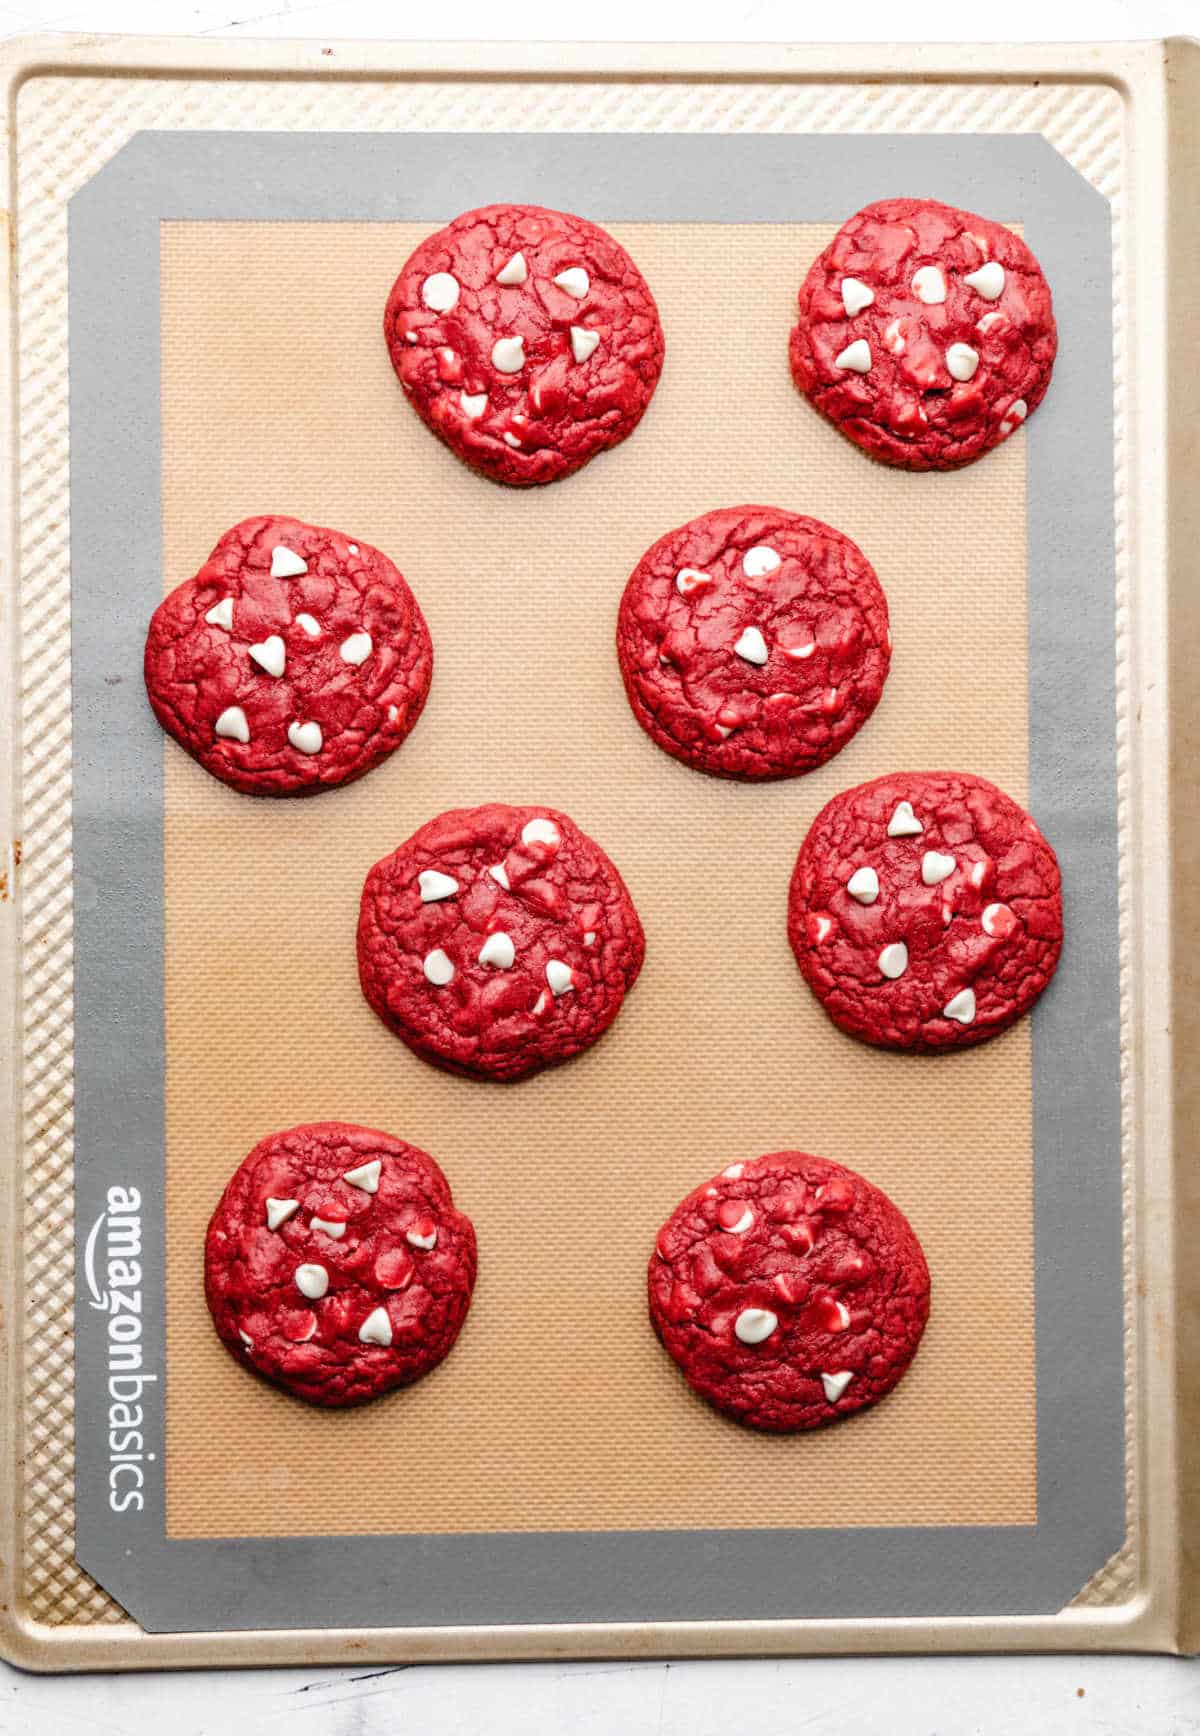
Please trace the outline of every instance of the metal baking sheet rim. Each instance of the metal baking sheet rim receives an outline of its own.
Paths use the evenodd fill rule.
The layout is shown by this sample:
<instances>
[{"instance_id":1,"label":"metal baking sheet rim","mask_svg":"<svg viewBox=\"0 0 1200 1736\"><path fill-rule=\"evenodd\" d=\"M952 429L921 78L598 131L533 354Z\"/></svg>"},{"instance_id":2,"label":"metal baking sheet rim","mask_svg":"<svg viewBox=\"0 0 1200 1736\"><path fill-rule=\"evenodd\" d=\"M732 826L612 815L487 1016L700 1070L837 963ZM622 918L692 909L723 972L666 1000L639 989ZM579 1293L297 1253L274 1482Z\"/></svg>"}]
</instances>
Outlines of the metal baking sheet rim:
<instances>
[{"instance_id":1,"label":"metal baking sheet rim","mask_svg":"<svg viewBox=\"0 0 1200 1736\"><path fill-rule=\"evenodd\" d=\"M1200 404L1195 365L1167 373L1167 313L1196 292L1180 287L1196 218L1173 199L1200 162L1200 53L1193 42L1065 47L875 48L615 47L539 45L233 44L44 38L4 45L4 170L10 210L16 205L12 120L21 83L38 74L213 75L407 78L605 77L780 82L825 80L1105 82L1122 95L1130 152L1129 251L1139 262L1127 304L1132 330L1126 412L1134 461L1128 522L1137 594L1122 600L1130 654L1124 732L1128 766L1127 859L1136 896L1128 922L1133 964L1130 1089L1135 1150L1133 1220L1139 1320L1135 1422L1137 1585L1134 1597L1112 1608L1071 1607L1048 1617L625 1623L151 1635L128 1627L51 1627L32 1620L20 1603L21 1344L13 1333L5 1336L4 1470L12 1496L0 1510L0 1649L14 1662L35 1669L459 1659L1003 1650L1191 1650L1198 1643L1188 1562L1200 1504L1179 1473L1196 1413L1180 1377L1194 1364L1200 1283L1175 1256L1189 1199L1180 1140L1197 1103L1187 1068L1200 1020L1179 990L1188 985L1186 935L1162 918L1174 906L1190 915L1194 901L1184 869L1200 848L1200 829L1186 805L1186 761L1173 768L1164 746L1188 746L1200 738L1200 699L1182 681L1200 633L1200 603L1186 595L1186 561L1198 514L1182 497L1189 432ZM8 504L3 550L16 573L16 270L11 225L4 310L9 340L0 359ZM0 1065L10 1135L2 1155L9 1223L19 1223L23 1192L20 1078L7 1046ZM0 838L19 837L16 679L0 719L0 754L14 771L0 789ZM19 883L16 873L0 936L4 1005L15 1033L19 1016ZM0 1239L0 1297L10 1320L22 1317L22 1252L13 1235ZM11 608L3 617L6 667L14 674L18 640ZM1147 995L1143 985L1166 980L1172 994ZM1169 826L1174 856L1155 847Z\"/></svg>"}]
</instances>

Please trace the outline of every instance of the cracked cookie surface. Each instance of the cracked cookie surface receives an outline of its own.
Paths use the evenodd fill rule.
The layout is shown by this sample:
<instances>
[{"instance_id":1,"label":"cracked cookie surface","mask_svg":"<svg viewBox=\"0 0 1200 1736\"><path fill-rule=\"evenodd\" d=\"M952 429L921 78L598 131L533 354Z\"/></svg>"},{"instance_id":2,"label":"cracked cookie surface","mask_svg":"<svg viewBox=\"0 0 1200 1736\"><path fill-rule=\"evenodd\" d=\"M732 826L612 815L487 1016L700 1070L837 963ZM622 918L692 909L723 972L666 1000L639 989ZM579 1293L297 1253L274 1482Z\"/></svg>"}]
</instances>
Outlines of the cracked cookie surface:
<instances>
[{"instance_id":1,"label":"cracked cookie surface","mask_svg":"<svg viewBox=\"0 0 1200 1736\"><path fill-rule=\"evenodd\" d=\"M489 1079L511 1081L566 1060L595 1042L614 1020L644 961L644 936L633 902L612 861L567 816L547 807L492 804L440 814L369 871L361 898L357 957L363 994L376 1013L415 1053L449 1070Z\"/></svg>"},{"instance_id":2,"label":"cracked cookie surface","mask_svg":"<svg viewBox=\"0 0 1200 1736\"><path fill-rule=\"evenodd\" d=\"M744 1424L776 1433L820 1428L874 1404L898 1383L916 1352L929 1313L930 1275L918 1240L902 1213L875 1185L835 1162L791 1150L733 1164L685 1198L660 1231L648 1270L648 1305L655 1330L691 1386L714 1406Z\"/></svg>"},{"instance_id":3,"label":"cracked cookie surface","mask_svg":"<svg viewBox=\"0 0 1200 1736\"><path fill-rule=\"evenodd\" d=\"M771 507L741 506L708 512L662 537L645 553L626 585L618 615L617 652L629 703L642 728L665 751L702 771L745 781L799 775L825 762L852 738L879 702L890 664L891 645L886 598L866 557L848 537L817 520Z\"/></svg>"},{"instance_id":4,"label":"cracked cookie surface","mask_svg":"<svg viewBox=\"0 0 1200 1736\"><path fill-rule=\"evenodd\" d=\"M932 200L892 199L869 205L849 219L812 266L799 293L799 319L790 336L790 362L796 386L853 442L883 462L911 469L952 469L971 462L1010 436L1038 406L1049 384L1058 344L1050 290L1037 260L1022 239L1001 224Z\"/></svg>"},{"instance_id":5,"label":"cracked cookie surface","mask_svg":"<svg viewBox=\"0 0 1200 1736\"><path fill-rule=\"evenodd\" d=\"M651 400L663 365L664 339L653 295L627 251L599 226L577 216L535 206L499 204L466 212L418 246L397 277L386 307L383 330L394 369L414 408L430 428L466 463L499 481L516 486L550 483L567 475L632 433Z\"/></svg>"},{"instance_id":6,"label":"cracked cookie surface","mask_svg":"<svg viewBox=\"0 0 1200 1736\"><path fill-rule=\"evenodd\" d=\"M229 1181L210 1223L205 1246L205 1293L216 1330L233 1357L278 1387L325 1408L353 1405L420 1378L448 1355L469 1309L476 1272L476 1240L470 1220L454 1207L449 1186L437 1164L426 1153L385 1133L337 1122L300 1126L268 1136L252 1150Z\"/></svg>"},{"instance_id":7,"label":"cracked cookie surface","mask_svg":"<svg viewBox=\"0 0 1200 1736\"><path fill-rule=\"evenodd\" d=\"M788 936L802 973L834 1023L856 1037L889 1048L939 1050L971 1046L995 1036L1021 1017L1044 990L1057 967L1063 936L1061 877L1055 853L1031 817L996 786L970 774L950 772L895 773L840 793L818 814L799 852L788 895Z\"/></svg>"},{"instance_id":8,"label":"cracked cookie surface","mask_svg":"<svg viewBox=\"0 0 1200 1736\"><path fill-rule=\"evenodd\" d=\"M211 774L247 794L307 794L355 780L400 747L421 714L432 678L432 645L426 623L407 583L386 555L339 533L278 515L248 519L225 533L200 571L169 594L152 616L145 647L144 674L150 705L163 728Z\"/></svg>"}]
</instances>

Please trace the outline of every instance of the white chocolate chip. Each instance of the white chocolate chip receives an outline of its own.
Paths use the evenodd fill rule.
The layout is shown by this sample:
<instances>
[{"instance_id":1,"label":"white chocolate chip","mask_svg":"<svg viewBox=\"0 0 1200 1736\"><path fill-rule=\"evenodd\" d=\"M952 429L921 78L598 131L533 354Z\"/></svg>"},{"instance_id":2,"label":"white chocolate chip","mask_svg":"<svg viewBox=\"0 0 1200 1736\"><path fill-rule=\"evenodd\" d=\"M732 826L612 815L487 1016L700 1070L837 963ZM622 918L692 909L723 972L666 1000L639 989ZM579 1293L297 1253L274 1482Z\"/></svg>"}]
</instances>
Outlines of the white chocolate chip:
<instances>
[{"instance_id":1,"label":"white chocolate chip","mask_svg":"<svg viewBox=\"0 0 1200 1736\"><path fill-rule=\"evenodd\" d=\"M350 635L342 643L339 649L341 659L352 666L360 666L371 653L373 646L372 638L367 632L361 631Z\"/></svg>"},{"instance_id":2,"label":"white chocolate chip","mask_svg":"<svg viewBox=\"0 0 1200 1736\"><path fill-rule=\"evenodd\" d=\"M995 327L1007 324L1007 315L1001 310L991 310L980 317L976 324L975 330L984 336Z\"/></svg>"},{"instance_id":3,"label":"white chocolate chip","mask_svg":"<svg viewBox=\"0 0 1200 1736\"><path fill-rule=\"evenodd\" d=\"M824 915L816 915L815 920L815 931L814 944L822 944L832 930L832 920Z\"/></svg>"},{"instance_id":4,"label":"white chocolate chip","mask_svg":"<svg viewBox=\"0 0 1200 1736\"><path fill-rule=\"evenodd\" d=\"M745 552L742 559L742 570L745 576L753 578L765 576L777 570L781 564L781 557L770 545L754 545Z\"/></svg>"},{"instance_id":5,"label":"white chocolate chip","mask_svg":"<svg viewBox=\"0 0 1200 1736\"><path fill-rule=\"evenodd\" d=\"M504 970L511 968L515 958L515 947L510 935L502 931L496 931L488 936L478 956L478 963Z\"/></svg>"},{"instance_id":6,"label":"white chocolate chip","mask_svg":"<svg viewBox=\"0 0 1200 1736\"><path fill-rule=\"evenodd\" d=\"M587 361L599 345L600 337L598 333L579 326L570 326L570 340L573 357L576 363L581 364Z\"/></svg>"},{"instance_id":7,"label":"white chocolate chip","mask_svg":"<svg viewBox=\"0 0 1200 1736\"><path fill-rule=\"evenodd\" d=\"M294 1199L284 1199L269 1197L265 1201L267 1226L269 1230L275 1231L299 1209L299 1201Z\"/></svg>"},{"instance_id":8,"label":"white chocolate chip","mask_svg":"<svg viewBox=\"0 0 1200 1736\"><path fill-rule=\"evenodd\" d=\"M846 277L841 280L841 295L845 311L848 317L853 317L875 302L874 291L867 285L854 277Z\"/></svg>"},{"instance_id":9,"label":"white chocolate chip","mask_svg":"<svg viewBox=\"0 0 1200 1736\"><path fill-rule=\"evenodd\" d=\"M815 652L816 646L816 640L814 636L806 642L792 645L779 647L783 654L794 660L805 660Z\"/></svg>"},{"instance_id":10,"label":"white chocolate chip","mask_svg":"<svg viewBox=\"0 0 1200 1736\"><path fill-rule=\"evenodd\" d=\"M295 618L295 623L300 626L308 637L313 638L319 637L321 633L320 623L310 614L305 612L298 614Z\"/></svg>"},{"instance_id":11,"label":"white chocolate chip","mask_svg":"<svg viewBox=\"0 0 1200 1736\"><path fill-rule=\"evenodd\" d=\"M286 655L284 641L280 635L276 634L268 637L265 641L250 645L248 649L250 657L271 676L280 677L284 674L286 663Z\"/></svg>"},{"instance_id":12,"label":"white chocolate chip","mask_svg":"<svg viewBox=\"0 0 1200 1736\"><path fill-rule=\"evenodd\" d=\"M391 1345L393 1340L392 1326L386 1309L378 1305L365 1319L359 1329L358 1335L359 1341L365 1344L375 1344L386 1347Z\"/></svg>"},{"instance_id":13,"label":"white chocolate chip","mask_svg":"<svg viewBox=\"0 0 1200 1736\"><path fill-rule=\"evenodd\" d=\"M869 345L866 339L858 339L843 349L835 358L835 367L865 375L872 367L872 359Z\"/></svg>"},{"instance_id":14,"label":"white chocolate chip","mask_svg":"<svg viewBox=\"0 0 1200 1736\"><path fill-rule=\"evenodd\" d=\"M509 431L503 432L503 438L506 444L515 449L522 449L522 442L517 436Z\"/></svg>"},{"instance_id":15,"label":"white chocolate chip","mask_svg":"<svg viewBox=\"0 0 1200 1736\"><path fill-rule=\"evenodd\" d=\"M746 1233L752 1226L754 1221L754 1215L752 1210L748 1205L733 1225L726 1226L722 1225L725 1233L738 1235Z\"/></svg>"},{"instance_id":16,"label":"white chocolate chip","mask_svg":"<svg viewBox=\"0 0 1200 1736\"><path fill-rule=\"evenodd\" d=\"M685 567L676 574L676 588L679 593L686 596L698 588L712 583L710 575L696 569Z\"/></svg>"},{"instance_id":17,"label":"white chocolate chip","mask_svg":"<svg viewBox=\"0 0 1200 1736\"><path fill-rule=\"evenodd\" d=\"M849 1310L843 1302L836 1300L834 1305L838 1316L838 1324L831 1330L842 1331L847 1329L852 1321Z\"/></svg>"},{"instance_id":18,"label":"white chocolate chip","mask_svg":"<svg viewBox=\"0 0 1200 1736\"><path fill-rule=\"evenodd\" d=\"M395 723L399 715L398 707L393 704L388 706L387 712L388 722Z\"/></svg>"},{"instance_id":19,"label":"white chocolate chip","mask_svg":"<svg viewBox=\"0 0 1200 1736\"><path fill-rule=\"evenodd\" d=\"M906 348L906 342L901 327L901 318L898 316L891 321L884 330L883 339L885 347L892 353L896 355L902 355Z\"/></svg>"},{"instance_id":20,"label":"white chocolate chip","mask_svg":"<svg viewBox=\"0 0 1200 1736\"><path fill-rule=\"evenodd\" d=\"M421 297L424 305L432 311L439 313L450 312L458 302L460 291L459 283L450 272L437 272L426 278L422 284Z\"/></svg>"},{"instance_id":21,"label":"white chocolate chip","mask_svg":"<svg viewBox=\"0 0 1200 1736\"><path fill-rule=\"evenodd\" d=\"M943 1009L943 1016L964 1025L970 1024L974 1020L976 1013L976 999L973 989L968 987L957 993Z\"/></svg>"},{"instance_id":22,"label":"white chocolate chip","mask_svg":"<svg viewBox=\"0 0 1200 1736\"><path fill-rule=\"evenodd\" d=\"M756 1345L768 1338L778 1327L778 1318L772 1311L758 1308L747 1308L738 1315L734 1328L735 1334L740 1341L747 1345Z\"/></svg>"},{"instance_id":23,"label":"white chocolate chip","mask_svg":"<svg viewBox=\"0 0 1200 1736\"><path fill-rule=\"evenodd\" d=\"M556 849L561 841L561 835L555 823L547 818L539 816L526 823L521 832L521 840L523 844L542 843Z\"/></svg>"},{"instance_id":24,"label":"white chocolate chip","mask_svg":"<svg viewBox=\"0 0 1200 1736\"><path fill-rule=\"evenodd\" d=\"M914 836L923 834L923 825L915 816L910 801L902 801L896 807L887 826L887 835L891 837Z\"/></svg>"},{"instance_id":25,"label":"white chocolate chip","mask_svg":"<svg viewBox=\"0 0 1200 1736\"><path fill-rule=\"evenodd\" d=\"M589 947L594 945L597 937L596 932L589 930L584 933L582 938L584 946Z\"/></svg>"},{"instance_id":26,"label":"white chocolate chip","mask_svg":"<svg viewBox=\"0 0 1200 1736\"><path fill-rule=\"evenodd\" d=\"M853 1373L849 1371L841 1371L834 1373L821 1373L821 1379L827 1401L832 1404L837 1402L843 1394L853 1379Z\"/></svg>"},{"instance_id":27,"label":"white chocolate chip","mask_svg":"<svg viewBox=\"0 0 1200 1736\"><path fill-rule=\"evenodd\" d=\"M496 864L488 867L487 872L491 878L505 890L510 890L510 882L504 864Z\"/></svg>"},{"instance_id":28,"label":"white chocolate chip","mask_svg":"<svg viewBox=\"0 0 1200 1736\"><path fill-rule=\"evenodd\" d=\"M546 992L542 991L539 995L532 1009L533 1016L538 1016L543 1013L548 1003Z\"/></svg>"},{"instance_id":29,"label":"white chocolate chip","mask_svg":"<svg viewBox=\"0 0 1200 1736\"><path fill-rule=\"evenodd\" d=\"M488 403L488 396L486 392L475 394L469 394L464 391L460 393L460 403L463 413L468 419L475 420L482 418L486 411Z\"/></svg>"},{"instance_id":30,"label":"white chocolate chip","mask_svg":"<svg viewBox=\"0 0 1200 1736\"><path fill-rule=\"evenodd\" d=\"M582 267L571 267L554 276L553 283L577 300L582 300L589 293L590 283L588 274Z\"/></svg>"},{"instance_id":31,"label":"white chocolate chip","mask_svg":"<svg viewBox=\"0 0 1200 1736\"><path fill-rule=\"evenodd\" d=\"M853 873L846 884L846 889L850 896L865 905L873 904L879 896L879 882L876 870L869 866L862 866Z\"/></svg>"},{"instance_id":32,"label":"white chocolate chip","mask_svg":"<svg viewBox=\"0 0 1200 1736\"><path fill-rule=\"evenodd\" d=\"M310 1299L319 1299L324 1296L328 1288L329 1278L326 1268L318 1263L304 1263L297 1267L294 1276L296 1285L303 1295Z\"/></svg>"},{"instance_id":33,"label":"white chocolate chip","mask_svg":"<svg viewBox=\"0 0 1200 1736\"><path fill-rule=\"evenodd\" d=\"M945 302L947 292L945 279L940 269L933 265L926 265L919 268L914 274L912 280L912 290L925 305L935 305Z\"/></svg>"},{"instance_id":34,"label":"white chocolate chip","mask_svg":"<svg viewBox=\"0 0 1200 1736\"><path fill-rule=\"evenodd\" d=\"M359 547L360 546L352 542L348 544L348 551L350 555L357 556L360 552Z\"/></svg>"},{"instance_id":35,"label":"white chocolate chip","mask_svg":"<svg viewBox=\"0 0 1200 1736\"><path fill-rule=\"evenodd\" d=\"M722 1172L722 1177L733 1179L740 1179L744 1172L745 1165L741 1162L737 1162L728 1166Z\"/></svg>"},{"instance_id":36,"label":"white chocolate chip","mask_svg":"<svg viewBox=\"0 0 1200 1736\"><path fill-rule=\"evenodd\" d=\"M517 251L496 274L495 281L504 286L515 286L527 282L528 272L527 264L523 252Z\"/></svg>"},{"instance_id":37,"label":"white chocolate chip","mask_svg":"<svg viewBox=\"0 0 1200 1736\"><path fill-rule=\"evenodd\" d=\"M216 720L213 730L216 736L234 739L244 744L249 742L250 738L248 725L244 710L236 705L225 709Z\"/></svg>"},{"instance_id":38,"label":"white chocolate chip","mask_svg":"<svg viewBox=\"0 0 1200 1736\"><path fill-rule=\"evenodd\" d=\"M999 299L1005 287L1005 270L998 261L988 261L975 271L965 276L963 281L978 292L986 301L993 302Z\"/></svg>"},{"instance_id":39,"label":"white chocolate chip","mask_svg":"<svg viewBox=\"0 0 1200 1736\"><path fill-rule=\"evenodd\" d=\"M460 890L460 884L457 879L438 870L424 870L419 873L418 882L422 903L441 901L452 896Z\"/></svg>"},{"instance_id":40,"label":"white chocolate chip","mask_svg":"<svg viewBox=\"0 0 1200 1736\"><path fill-rule=\"evenodd\" d=\"M492 365L500 372L506 374L514 374L519 372L525 364L524 341L520 335L498 339L494 344L491 353Z\"/></svg>"},{"instance_id":41,"label":"white chocolate chip","mask_svg":"<svg viewBox=\"0 0 1200 1736\"><path fill-rule=\"evenodd\" d=\"M908 965L908 949L904 942L890 944L884 947L878 956L878 968L886 978L894 980L903 975Z\"/></svg>"},{"instance_id":42,"label":"white chocolate chip","mask_svg":"<svg viewBox=\"0 0 1200 1736\"><path fill-rule=\"evenodd\" d=\"M956 868L956 859L950 855L931 850L923 854L921 874L923 883L927 886L935 886L945 880Z\"/></svg>"},{"instance_id":43,"label":"white chocolate chip","mask_svg":"<svg viewBox=\"0 0 1200 1736\"><path fill-rule=\"evenodd\" d=\"M430 951L424 958L423 969L426 978L433 986L442 987L447 985L454 979L455 971L453 963L443 949L437 948Z\"/></svg>"},{"instance_id":44,"label":"white chocolate chip","mask_svg":"<svg viewBox=\"0 0 1200 1736\"><path fill-rule=\"evenodd\" d=\"M961 382L969 381L974 375L979 365L979 353L971 347L963 343L954 343L947 349L945 357L947 369L954 379Z\"/></svg>"},{"instance_id":45,"label":"white chocolate chip","mask_svg":"<svg viewBox=\"0 0 1200 1736\"><path fill-rule=\"evenodd\" d=\"M767 664L769 651L762 633L758 627L752 625L746 628L734 646L734 653L746 661L759 666Z\"/></svg>"},{"instance_id":46,"label":"white chocolate chip","mask_svg":"<svg viewBox=\"0 0 1200 1736\"><path fill-rule=\"evenodd\" d=\"M249 1335L239 1327L238 1331L239 1337L243 1343L248 1348L252 1348L254 1342Z\"/></svg>"},{"instance_id":47,"label":"white chocolate chip","mask_svg":"<svg viewBox=\"0 0 1200 1736\"><path fill-rule=\"evenodd\" d=\"M306 561L292 550L282 545L277 545L272 549L270 577L296 577L306 575L309 569Z\"/></svg>"},{"instance_id":48,"label":"white chocolate chip","mask_svg":"<svg viewBox=\"0 0 1200 1736\"><path fill-rule=\"evenodd\" d=\"M547 983L555 998L574 989L572 970L565 962L557 959L550 959L546 965L545 974Z\"/></svg>"},{"instance_id":49,"label":"white chocolate chip","mask_svg":"<svg viewBox=\"0 0 1200 1736\"><path fill-rule=\"evenodd\" d=\"M1025 420L1028 412L1025 400L1019 399L1013 402L1005 413L1000 424L1000 433L1003 438L1008 435Z\"/></svg>"},{"instance_id":50,"label":"white chocolate chip","mask_svg":"<svg viewBox=\"0 0 1200 1736\"><path fill-rule=\"evenodd\" d=\"M345 1235L347 1227L345 1221L326 1220L314 1215L310 1220L310 1229L321 1231L333 1239L340 1239Z\"/></svg>"},{"instance_id":51,"label":"white chocolate chip","mask_svg":"<svg viewBox=\"0 0 1200 1736\"><path fill-rule=\"evenodd\" d=\"M437 1231L436 1227L426 1236L420 1234L416 1229L409 1229L406 1233L406 1241L412 1246L427 1251L433 1249L437 1242Z\"/></svg>"},{"instance_id":52,"label":"white chocolate chip","mask_svg":"<svg viewBox=\"0 0 1200 1736\"><path fill-rule=\"evenodd\" d=\"M323 734L318 724L311 721L304 722L294 721L289 725L287 733L289 742L298 751L307 755L314 755L320 752L323 745Z\"/></svg>"},{"instance_id":53,"label":"white chocolate chip","mask_svg":"<svg viewBox=\"0 0 1200 1736\"><path fill-rule=\"evenodd\" d=\"M342 1179L351 1185L369 1194L375 1194L378 1188L382 1164L382 1159L374 1159L347 1172L343 1172Z\"/></svg>"},{"instance_id":54,"label":"white chocolate chip","mask_svg":"<svg viewBox=\"0 0 1200 1736\"><path fill-rule=\"evenodd\" d=\"M207 623L232 631L233 619L233 599L230 595L221 600L206 613L204 618Z\"/></svg>"}]
</instances>

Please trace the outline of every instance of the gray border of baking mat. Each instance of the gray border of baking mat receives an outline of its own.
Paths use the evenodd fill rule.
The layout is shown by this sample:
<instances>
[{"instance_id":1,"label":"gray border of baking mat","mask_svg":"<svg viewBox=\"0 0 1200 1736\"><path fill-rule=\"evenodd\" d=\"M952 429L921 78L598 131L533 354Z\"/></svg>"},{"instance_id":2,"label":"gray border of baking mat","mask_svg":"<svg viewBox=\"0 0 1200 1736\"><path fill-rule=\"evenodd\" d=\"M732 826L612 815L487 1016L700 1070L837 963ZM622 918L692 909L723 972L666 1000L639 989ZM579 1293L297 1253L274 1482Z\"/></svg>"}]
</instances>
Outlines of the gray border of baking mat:
<instances>
[{"instance_id":1,"label":"gray border of baking mat","mask_svg":"<svg viewBox=\"0 0 1200 1736\"><path fill-rule=\"evenodd\" d=\"M367 135L142 132L71 201L69 221L74 747L76 1201L80 1252L76 1318L76 1520L78 1561L149 1630L1018 1614L1058 1610L1122 1543L1125 1532L1112 450L1111 237L1107 203L1038 136ZM159 222L165 219L443 222L451 213L500 198L586 211L606 222L836 222L871 199L914 191L1021 222L1054 287L1062 344L1051 393L1027 426L1031 806L1061 855L1071 920L1065 965L1033 1014L1038 1523L1034 1526L720 1530L182 1540L165 1538L163 1465L164 1131L162 750L139 678L145 623L161 595ZM112 1186L137 1186L142 1196L145 1442L126 1441L125 1469L110 1461L106 1355L115 1316L89 1293L82 1256ZM144 1508L113 1512L108 1489L130 1490L141 1473Z\"/></svg>"}]
</instances>

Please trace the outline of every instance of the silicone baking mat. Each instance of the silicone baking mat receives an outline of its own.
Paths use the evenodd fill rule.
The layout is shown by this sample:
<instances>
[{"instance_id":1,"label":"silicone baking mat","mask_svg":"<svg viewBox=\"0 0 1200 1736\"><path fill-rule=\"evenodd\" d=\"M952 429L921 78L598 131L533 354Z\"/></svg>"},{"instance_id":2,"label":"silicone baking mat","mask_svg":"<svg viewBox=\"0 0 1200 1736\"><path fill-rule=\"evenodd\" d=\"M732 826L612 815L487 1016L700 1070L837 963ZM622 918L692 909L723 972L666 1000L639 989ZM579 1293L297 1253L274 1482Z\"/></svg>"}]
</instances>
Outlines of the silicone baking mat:
<instances>
[{"instance_id":1,"label":"silicone baking mat","mask_svg":"<svg viewBox=\"0 0 1200 1736\"><path fill-rule=\"evenodd\" d=\"M144 134L76 200L71 218L77 870L106 895L76 917L80 1559L152 1628L1057 1609L1122 1541L1123 1484L1113 718L1108 228L1104 204L1037 139L275 138ZM888 770L946 765L982 772L1030 804L1063 858L1070 938L1060 975L1030 1021L976 1052L930 1060L873 1052L833 1031L804 990L783 938L787 875L810 818L836 789ZM446 1077L420 1064L375 1022L357 991L352 929L368 865L440 808L492 798L562 806L618 860L647 926L648 966L612 1033L571 1066L507 1091ZM195 570L224 527L264 509L290 512L377 543L399 562L427 612L438 658L429 709L401 754L358 786L308 802L255 802L223 789L159 737L140 691L140 636L157 596ZM787 1441L739 1431L694 1400L649 1333L641 1291L653 1232L682 1192L734 1158L791 1145L847 1160L884 1186L913 1218L934 1272L934 1316L914 1370L887 1404L843 1427ZM311 1412L239 1373L210 1334L200 1286L202 1230L229 1171L264 1131L327 1116L383 1126L435 1152L480 1234L481 1280L462 1344L420 1387L343 1416ZM378 329L386 288L416 239L459 208L500 195L587 210L629 246L659 299L669 346L662 386L638 434L564 485L531 493L500 490L460 468L403 404ZM622 582L649 541L697 512L744 499L825 517L860 542L888 590L897 652L881 709L844 753L809 778L754 790L699 777L653 750L627 713L610 641ZM837 218L870 198L915 187L1023 225L1054 286L1064 341L1053 392L1021 438L956 476L912 477L871 465L806 408L789 385L783 350L795 287ZM166 1339L149 1304L140 1347L146 1442L137 1457L114 1451L106 1251L135 1215L150 1299L165 1295Z\"/></svg>"}]
</instances>

